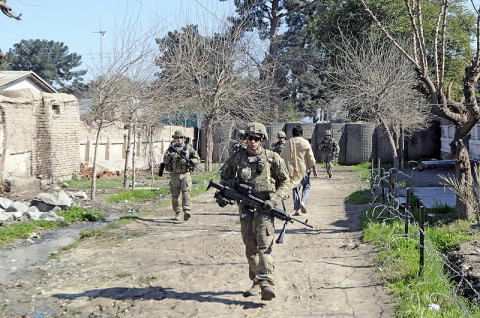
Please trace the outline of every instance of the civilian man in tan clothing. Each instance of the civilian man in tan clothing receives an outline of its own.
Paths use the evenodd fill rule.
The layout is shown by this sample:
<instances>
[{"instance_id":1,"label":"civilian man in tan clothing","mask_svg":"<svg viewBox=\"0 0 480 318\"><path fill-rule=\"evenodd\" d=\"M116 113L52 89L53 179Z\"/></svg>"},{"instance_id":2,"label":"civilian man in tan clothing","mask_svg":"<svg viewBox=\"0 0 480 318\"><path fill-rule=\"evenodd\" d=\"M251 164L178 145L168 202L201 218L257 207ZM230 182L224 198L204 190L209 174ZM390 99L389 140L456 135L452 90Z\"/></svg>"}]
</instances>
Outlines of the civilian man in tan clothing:
<instances>
[{"instance_id":1,"label":"civilian man in tan clothing","mask_svg":"<svg viewBox=\"0 0 480 318\"><path fill-rule=\"evenodd\" d=\"M291 181L291 186L293 193L295 215L299 215L299 210L306 214L305 204L308 203L308 196L310 188L310 174L312 170L315 178L318 176L316 171L314 154L310 144L307 140L303 138L303 130L301 126L295 126L292 130L292 138L287 141L280 155L284 161ZM302 196L300 196L300 188L303 186Z\"/></svg>"}]
</instances>

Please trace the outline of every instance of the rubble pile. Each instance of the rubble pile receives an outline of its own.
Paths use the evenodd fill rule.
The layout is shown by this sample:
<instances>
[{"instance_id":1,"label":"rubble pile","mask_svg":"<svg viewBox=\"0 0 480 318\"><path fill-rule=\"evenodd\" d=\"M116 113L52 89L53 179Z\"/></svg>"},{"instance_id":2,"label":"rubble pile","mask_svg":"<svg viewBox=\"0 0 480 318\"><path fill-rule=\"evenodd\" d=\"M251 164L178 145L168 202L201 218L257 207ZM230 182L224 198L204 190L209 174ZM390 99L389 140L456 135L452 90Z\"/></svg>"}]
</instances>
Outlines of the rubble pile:
<instances>
[{"instance_id":1,"label":"rubble pile","mask_svg":"<svg viewBox=\"0 0 480 318\"><path fill-rule=\"evenodd\" d=\"M13 201L4 197L0 197L0 226L7 222L23 221L27 219L51 221L59 223L64 222L64 218L57 215L57 213L72 206L73 199L87 200L88 198L86 193L82 191L72 193L72 192L56 189L59 190L52 193L39 193L34 199L29 202L19 201Z\"/></svg>"}]
</instances>

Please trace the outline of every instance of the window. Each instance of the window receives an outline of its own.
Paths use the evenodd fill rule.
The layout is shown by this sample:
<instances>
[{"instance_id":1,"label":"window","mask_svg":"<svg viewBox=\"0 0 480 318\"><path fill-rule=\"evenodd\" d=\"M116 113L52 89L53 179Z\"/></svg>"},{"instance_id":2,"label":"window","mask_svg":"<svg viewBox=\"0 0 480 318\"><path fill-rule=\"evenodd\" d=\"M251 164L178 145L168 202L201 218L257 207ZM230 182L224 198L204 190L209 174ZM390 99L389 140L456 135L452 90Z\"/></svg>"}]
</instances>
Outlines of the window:
<instances>
[{"instance_id":1,"label":"window","mask_svg":"<svg viewBox=\"0 0 480 318\"><path fill-rule=\"evenodd\" d=\"M56 104L52 104L52 109L55 115L56 114L60 114L60 105Z\"/></svg>"}]
</instances>

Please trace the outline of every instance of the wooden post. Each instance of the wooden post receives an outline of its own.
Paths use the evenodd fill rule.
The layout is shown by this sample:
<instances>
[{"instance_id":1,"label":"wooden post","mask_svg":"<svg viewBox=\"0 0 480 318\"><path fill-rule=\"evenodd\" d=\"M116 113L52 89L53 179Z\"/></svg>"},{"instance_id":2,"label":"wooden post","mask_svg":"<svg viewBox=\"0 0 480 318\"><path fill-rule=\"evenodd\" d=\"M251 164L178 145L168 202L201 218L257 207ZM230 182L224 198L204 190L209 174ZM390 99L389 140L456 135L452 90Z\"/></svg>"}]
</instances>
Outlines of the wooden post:
<instances>
[{"instance_id":1,"label":"wooden post","mask_svg":"<svg viewBox=\"0 0 480 318\"><path fill-rule=\"evenodd\" d=\"M395 215L394 210L395 190L395 177L392 177L392 173L390 173L390 188L389 186L390 191L389 195L390 203L390 223L393 224L394 219Z\"/></svg>"},{"instance_id":2,"label":"wooden post","mask_svg":"<svg viewBox=\"0 0 480 318\"><path fill-rule=\"evenodd\" d=\"M375 173L374 164L374 158L372 158L371 163L371 173L370 188L372 192L374 188Z\"/></svg>"},{"instance_id":3,"label":"wooden post","mask_svg":"<svg viewBox=\"0 0 480 318\"><path fill-rule=\"evenodd\" d=\"M408 235L409 221L410 202L410 188L407 188L406 191L406 196L405 213L405 234Z\"/></svg>"},{"instance_id":4,"label":"wooden post","mask_svg":"<svg viewBox=\"0 0 480 318\"><path fill-rule=\"evenodd\" d=\"M385 205L385 192L383 179L384 175L384 171L383 168L380 170L378 171L381 171L380 178L381 187L382 195L382 204Z\"/></svg>"},{"instance_id":5,"label":"wooden post","mask_svg":"<svg viewBox=\"0 0 480 318\"><path fill-rule=\"evenodd\" d=\"M424 206L420 206L420 256L419 265L420 267L419 276L423 276L424 266L424 228L425 228L424 224L425 218L425 211Z\"/></svg>"}]
</instances>

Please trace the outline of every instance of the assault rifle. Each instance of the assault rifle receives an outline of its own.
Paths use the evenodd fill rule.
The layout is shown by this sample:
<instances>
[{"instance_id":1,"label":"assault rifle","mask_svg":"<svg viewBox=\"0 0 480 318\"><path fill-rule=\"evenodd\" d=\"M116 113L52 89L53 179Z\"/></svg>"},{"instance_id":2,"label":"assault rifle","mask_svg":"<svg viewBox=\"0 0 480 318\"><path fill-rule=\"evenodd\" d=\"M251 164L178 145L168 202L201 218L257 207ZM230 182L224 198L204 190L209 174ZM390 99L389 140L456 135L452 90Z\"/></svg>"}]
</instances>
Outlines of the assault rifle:
<instances>
[{"instance_id":1,"label":"assault rifle","mask_svg":"<svg viewBox=\"0 0 480 318\"><path fill-rule=\"evenodd\" d=\"M190 168L195 169L199 172L201 172L201 170L200 169L196 167L196 163L191 159L187 157L187 154L185 149L179 150L175 147L174 146L170 146L167 150L169 152L174 152L178 154L182 159L186 160L187 166Z\"/></svg>"},{"instance_id":2,"label":"assault rifle","mask_svg":"<svg viewBox=\"0 0 480 318\"><path fill-rule=\"evenodd\" d=\"M253 208L261 208L265 203L265 201L251 194L251 187L243 184L237 184L235 188L220 184L210 180L207 190L211 187L218 189L227 199L234 201L238 202ZM302 224L308 227L313 228L313 226L307 223L308 219L304 222L300 220L293 217L282 210L277 208L273 208L270 212L272 216L281 220L285 222L278 238L276 241L277 244L283 243L286 231L286 227L287 223L291 222L292 223L297 222Z\"/></svg>"},{"instance_id":3,"label":"assault rifle","mask_svg":"<svg viewBox=\"0 0 480 318\"><path fill-rule=\"evenodd\" d=\"M185 149L179 150L174 146L170 145L166 152L170 152L177 153L182 159L186 160L187 166L190 168L195 169L199 172L201 172L201 170L197 167L195 162L189 158L187 157L187 153ZM159 171L159 177L163 176L163 172L165 167L165 163L161 163ZM185 145L188 145L190 141L190 137L186 137Z\"/></svg>"}]
</instances>

